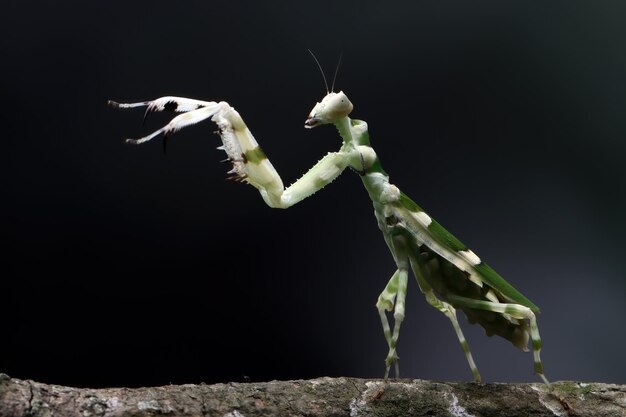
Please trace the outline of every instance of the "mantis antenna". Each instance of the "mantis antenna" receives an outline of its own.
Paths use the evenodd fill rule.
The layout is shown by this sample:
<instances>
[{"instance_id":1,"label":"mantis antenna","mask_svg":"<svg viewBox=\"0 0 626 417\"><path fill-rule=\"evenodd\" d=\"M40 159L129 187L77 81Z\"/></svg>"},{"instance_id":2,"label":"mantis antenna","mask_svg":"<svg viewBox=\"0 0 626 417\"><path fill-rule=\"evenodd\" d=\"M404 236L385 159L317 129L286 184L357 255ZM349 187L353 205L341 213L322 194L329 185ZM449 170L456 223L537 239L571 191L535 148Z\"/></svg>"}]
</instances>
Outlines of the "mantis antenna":
<instances>
[{"instance_id":1,"label":"mantis antenna","mask_svg":"<svg viewBox=\"0 0 626 417\"><path fill-rule=\"evenodd\" d=\"M331 88L331 92L334 92L334 88L336 79L338 72L342 59L343 55L343 51L342 51L339 56L338 62L334 73L333 80Z\"/></svg>"},{"instance_id":2,"label":"mantis antenna","mask_svg":"<svg viewBox=\"0 0 626 417\"><path fill-rule=\"evenodd\" d=\"M326 89L326 90L327 95L329 92L328 85L324 72L320 63L314 53L309 49L308 50L308 51L311 55L317 64L323 78ZM333 82L334 84L334 79Z\"/></svg>"}]
</instances>

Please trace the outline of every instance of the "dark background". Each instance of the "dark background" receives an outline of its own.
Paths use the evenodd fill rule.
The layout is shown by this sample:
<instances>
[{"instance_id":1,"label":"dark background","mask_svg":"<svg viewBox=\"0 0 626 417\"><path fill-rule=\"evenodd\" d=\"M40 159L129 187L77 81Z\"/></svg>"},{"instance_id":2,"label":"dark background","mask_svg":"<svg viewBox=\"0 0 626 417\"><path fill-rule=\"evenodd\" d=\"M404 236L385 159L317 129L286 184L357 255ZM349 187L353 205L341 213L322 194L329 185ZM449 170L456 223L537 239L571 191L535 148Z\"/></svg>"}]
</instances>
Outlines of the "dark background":
<instances>
[{"instance_id":1,"label":"dark background","mask_svg":"<svg viewBox=\"0 0 626 417\"><path fill-rule=\"evenodd\" d=\"M225 181L227 167L211 122L192 127L172 136L165 155L159 139L137 148L123 144L124 137L140 137L164 125L171 115L156 114L142 127L142 110L123 112L106 108L106 99L133 101L171 95L227 101L237 108L288 185L341 142L331 126L305 132L302 125L311 107L325 95L321 77L306 48L314 50L331 78L340 51L345 53L336 83L356 105L352 116L368 121L373 144L393 181L542 309L539 319L546 375L552 380L626 382L624 277L626 109L626 5L622 2L432 1L408 2L273 2L211 1L3 2L0 71L2 134L2 250L0 371L15 377L79 386L120 386L306 378L325 376L382 377L387 350L374 303L395 269L357 175L348 171L329 187L289 210L270 210L252 187ZM471 381L471 374L448 319L427 304L411 279L399 349L403 377ZM532 357L460 319L485 381L539 381L532 373Z\"/></svg>"}]
</instances>

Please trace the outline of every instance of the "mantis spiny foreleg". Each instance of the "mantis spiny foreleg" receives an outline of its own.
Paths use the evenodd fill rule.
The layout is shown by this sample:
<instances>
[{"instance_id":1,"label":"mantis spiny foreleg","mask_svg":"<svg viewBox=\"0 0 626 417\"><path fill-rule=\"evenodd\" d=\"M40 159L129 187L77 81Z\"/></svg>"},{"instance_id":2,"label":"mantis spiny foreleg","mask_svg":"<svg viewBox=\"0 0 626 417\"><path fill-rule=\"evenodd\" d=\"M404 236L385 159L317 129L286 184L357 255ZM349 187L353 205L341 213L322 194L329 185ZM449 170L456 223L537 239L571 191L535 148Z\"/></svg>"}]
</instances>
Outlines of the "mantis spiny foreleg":
<instances>
[{"instance_id":1,"label":"mantis spiny foreleg","mask_svg":"<svg viewBox=\"0 0 626 417\"><path fill-rule=\"evenodd\" d=\"M175 111L184 113L174 118L164 127L140 139L126 139L126 143L139 144L149 141L162 133L165 137L185 127L198 123L211 117L219 110L219 104L212 102L205 102L175 97L163 97L154 101L131 103L118 103L113 101L109 101L109 105L113 107L125 109L148 106L144 115L144 122L150 111Z\"/></svg>"},{"instance_id":2,"label":"mantis spiny foreleg","mask_svg":"<svg viewBox=\"0 0 626 417\"><path fill-rule=\"evenodd\" d=\"M341 174L352 160L359 157L352 146L344 147L338 152L330 152L290 187L285 189L282 180L260 147L237 111L226 102L211 102L171 96L167 96L155 100L133 103L120 103L109 101L110 106L125 109L141 107L147 107L146 115L151 111L174 111L183 113L170 121L166 126L140 139L126 139L127 143L140 144L148 141L163 133L164 137L183 128L200 122L209 118L218 125L223 145L218 148L226 152L233 166L230 172L235 180L247 182L257 188L265 201L270 207L287 208L295 204L324 187ZM312 114L307 123L308 128L315 126L321 119ZM351 104L346 100L346 109L351 109ZM340 100L344 97L337 94Z\"/></svg>"}]
</instances>

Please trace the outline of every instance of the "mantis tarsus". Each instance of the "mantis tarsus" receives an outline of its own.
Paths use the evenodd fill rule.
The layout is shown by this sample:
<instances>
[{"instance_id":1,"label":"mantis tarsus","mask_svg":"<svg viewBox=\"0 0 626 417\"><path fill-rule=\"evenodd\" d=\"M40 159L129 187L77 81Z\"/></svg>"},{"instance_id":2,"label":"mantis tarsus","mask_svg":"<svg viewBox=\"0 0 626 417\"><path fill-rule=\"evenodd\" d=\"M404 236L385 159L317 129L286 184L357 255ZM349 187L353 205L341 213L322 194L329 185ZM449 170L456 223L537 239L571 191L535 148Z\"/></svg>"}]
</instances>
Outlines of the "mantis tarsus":
<instances>
[{"instance_id":1,"label":"mantis tarsus","mask_svg":"<svg viewBox=\"0 0 626 417\"><path fill-rule=\"evenodd\" d=\"M550 389L550 384L544 375L540 354L542 344L535 316L539 308L509 284L475 254L391 183L370 143L366 122L348 118L354 106L343 92L330 92L313 108L305 122L305 129L333 123L343 141L340 151L329 153L293 184L285 188L280 177L256 141L237 111L226 102L215 102L168 96L153 101L125 104L109 101L109 105L118 108L148 107L146 112L170 111L183 112L162 128L140 139L126 139L128 143L141 144L161 134L167 136L185 127L210 118L217 124L223 145L218 148L224 150L232 164L232 178L249 184L258 189L265 202L272 208L288 208L328 185L348 167L358 173L372 201L378 225L393 256L397 269L378 298L376 305L389 349L385 362L386 366L384 377L388 379L391 366L395 364L395 375L399 376L398 356L396 349L401 325L405 315L405 302L409 269L413 271L419 287L428 303L446 315L452 324L476 381L480 381L480 375L457 319L456 309L463 310L470 323L479 323L489 336L495 334L508 340L515 346L525 351L531 338L536 372ZM390 327L387 313L393 311L394 320L393 331Z\"/></svg>"}]
</instances>

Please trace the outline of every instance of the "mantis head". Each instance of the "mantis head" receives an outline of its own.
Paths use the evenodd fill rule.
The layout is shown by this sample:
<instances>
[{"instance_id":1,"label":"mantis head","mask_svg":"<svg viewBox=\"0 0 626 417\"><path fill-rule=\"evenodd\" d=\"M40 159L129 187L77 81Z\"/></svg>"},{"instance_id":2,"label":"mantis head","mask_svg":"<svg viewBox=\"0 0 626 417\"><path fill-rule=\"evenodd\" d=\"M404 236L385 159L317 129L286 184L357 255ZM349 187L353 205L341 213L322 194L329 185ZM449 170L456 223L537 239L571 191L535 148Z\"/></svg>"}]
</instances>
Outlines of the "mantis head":
<instances>
[{"instance_id":1,"label":"mantis head","mask_svg":"<svg viewBox=\"0 0 626 417\"><path fill-rule=\"evenodd\" d=\"M324 124L334 123L340 119L348 116L353 109L353 105L345 94L341 91L337 93L333 92L329 93L323 98L321 102L316 103L305 122L305 128L312 128Z\"/></svg>"}]
</instances>

